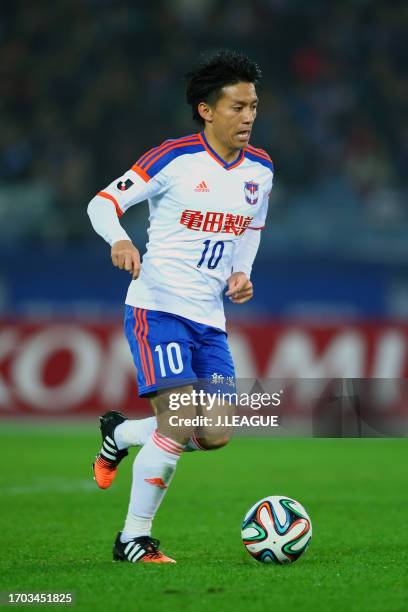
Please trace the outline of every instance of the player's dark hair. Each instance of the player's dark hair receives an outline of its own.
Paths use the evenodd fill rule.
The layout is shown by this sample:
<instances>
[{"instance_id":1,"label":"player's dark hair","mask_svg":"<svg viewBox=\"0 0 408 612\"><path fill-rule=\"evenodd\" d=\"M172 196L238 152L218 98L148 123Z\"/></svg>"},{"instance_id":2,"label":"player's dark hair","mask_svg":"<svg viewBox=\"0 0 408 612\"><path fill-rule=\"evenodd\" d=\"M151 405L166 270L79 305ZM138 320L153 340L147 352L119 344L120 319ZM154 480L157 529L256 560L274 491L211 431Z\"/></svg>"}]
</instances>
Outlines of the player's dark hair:
<instances>
[{"instance_id":1,"label":"player's dark hair","mask_svg":"<svg viewBox=\"0 0 408 612\"><path fill-rule=\"evenodd\" d=\"M252 83L256 84L260 81L262 74L258 65L247 57L239 52L228 50L220 50L214 53L204 55L194 69L189 72L185 75L187 83L186 92L187 103L192 107L192 113L193 119L201 124L206 123L198 112L198 103L203 102L213 105L221 95L221 91L223 87L242 82Z\"/></svg>"}]
</instances>

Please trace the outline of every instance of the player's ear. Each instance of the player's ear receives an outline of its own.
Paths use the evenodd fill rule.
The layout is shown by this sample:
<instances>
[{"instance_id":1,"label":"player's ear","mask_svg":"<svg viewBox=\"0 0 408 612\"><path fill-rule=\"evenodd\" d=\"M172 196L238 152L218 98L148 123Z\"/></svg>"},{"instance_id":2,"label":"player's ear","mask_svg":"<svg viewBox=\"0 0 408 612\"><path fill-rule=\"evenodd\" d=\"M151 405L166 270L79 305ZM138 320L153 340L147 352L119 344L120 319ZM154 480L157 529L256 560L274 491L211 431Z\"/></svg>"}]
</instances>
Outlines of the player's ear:
<instances>
[{"instance_id":1,"label":"player's ear","mask_svg":"<svg viewBox=\"0 0 408 612\"><path fill-rule=\"evenodd\" d=\"M213 115L211 107L205 102L200 102L198 105L197 109L199 114L201 118L205 121L211 122L212 121L212 117Z\"/></svg>"}]
</instances>

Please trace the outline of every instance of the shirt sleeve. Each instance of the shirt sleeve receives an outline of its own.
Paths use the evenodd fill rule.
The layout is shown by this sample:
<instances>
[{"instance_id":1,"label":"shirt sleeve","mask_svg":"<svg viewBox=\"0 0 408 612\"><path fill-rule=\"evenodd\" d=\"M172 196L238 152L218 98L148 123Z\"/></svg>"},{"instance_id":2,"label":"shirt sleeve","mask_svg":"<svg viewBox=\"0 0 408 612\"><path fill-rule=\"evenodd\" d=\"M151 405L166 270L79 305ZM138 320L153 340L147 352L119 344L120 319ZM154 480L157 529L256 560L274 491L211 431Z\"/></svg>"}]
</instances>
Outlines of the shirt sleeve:
<instances>
[{"instance_id":1,"label":"shirt sleeve","mask_svg":"<svg viewBox=\"0 0 408 612\"><path fill-rule=\"evenodd\" d=\"M163 167L154 173L148 173L141 168L137 162L132 168L116 179L100 192L89 202L87 211L95 231L111 245L118 240L131 240L119 222L120 218L128 208L145 200L163 193L167 190L170 184L170 176ZM151 154L149 150L141 159Z\"/></svg>"},{"instance_id":2,"label":"shirt sleeve","mask_svg":"<svg viewBox=\"0 0 408 612\"><path fill-rule=\"evenodd\" d=\"M250 277L253 264L260 244L261 234L259 231L246 231L242 236L235 246L232 265L232 272L244 272L249 279Z\"/></svg>"},{"instance_id":3,"label":"shirt sleeve","mask_svg":"<svg viewBox=\"0 0 408 612\"><path fill-rule=\"evenodd\" d=\"M142 177L137 171L137 166L135 165L123 175L111 183L104 189L95 196L110 201L114 206L119 218L130 207L147 199L163 193L169 187L169 177L164 171L157 174L152 178Z\"/></svg>"},{"instance_id":4,"label":"shirt sleeve","mask_svg":"<svg viewBox=\"0 0 408 612\"><path fill-rule=\"evenodd\" d=\"M232 268L233 272L244 272L250 279L253 264L259 248L261 236L261 231L265 226L266 218L268 210L268 205L270 193L272 188L273 174L271 173L266 186L266 191L261 204L256 214L245 232L235 245Z\"/></svg>"}]
</instances>

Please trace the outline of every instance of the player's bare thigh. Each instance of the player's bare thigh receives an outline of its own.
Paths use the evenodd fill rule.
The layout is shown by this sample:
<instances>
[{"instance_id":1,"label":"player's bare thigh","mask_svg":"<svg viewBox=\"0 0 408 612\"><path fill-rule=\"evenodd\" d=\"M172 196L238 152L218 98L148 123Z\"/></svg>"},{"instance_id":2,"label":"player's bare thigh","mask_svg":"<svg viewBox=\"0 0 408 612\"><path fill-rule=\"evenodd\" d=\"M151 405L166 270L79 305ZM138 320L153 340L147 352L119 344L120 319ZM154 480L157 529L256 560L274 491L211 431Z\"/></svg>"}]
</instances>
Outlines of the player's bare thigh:
<instances>
[{"instance_id":1,"label":"player's bare thigh","mask_svg":"<svg viewBox=\"0 0 408 612\"><path fill-rule=\"evenodd\" d=\"M153 396L149 398L153 410L157 418L158 430L161 434L172 439L181 444L186 444L189 439L194 434L194 426L186 425L186 421L191 420L195 417L197 408L193 403L186 405L180 405L176 411L170 409L170 395L179 395L183 394L191 396L193 388L191 384L159 391ZM172 421L171 417L177 415L177 425L171 425Z\"/></svg>"},{"instance_id":2,"label":"player's bare thigh","mask_svg":"<svg viewBox=\"0 0 408 612\"><path fill-rule=\"evenodd\" d=\"M235 411L235 407L228 403L215 403L209 411L207 405L196 406L192 403L187 405L180 405L176 411L170 410L170 395L192 395L193 385L187 385L157 392L154 396L150 397L150 402L157 419L159 433L185 445L195 432L201 446L209 450L219 448L227 444L232 435L233 428L227 424L226 418L232 416ZM210 417L210 424L196 428L185 423L198 415ZM171 417L177 414L177 426L172 425Z\"/></svg>"},{"instance_id":3,"label":"player's bare thigh","mask_svg":"<svg viewBox=\"0 0 408 612\"><path fill-rule=\"evenodd\" d=\"M226 445L233 435L233 427L228 424L228 420L235 414L236 407L226 401L223 403L215 403L209 411L207 406L200 405L197 410L197 414L208 417L207 424L199 427L195 430L195 434L201 446L209 450L216 449Z\"/></svg>"}]
</instances>

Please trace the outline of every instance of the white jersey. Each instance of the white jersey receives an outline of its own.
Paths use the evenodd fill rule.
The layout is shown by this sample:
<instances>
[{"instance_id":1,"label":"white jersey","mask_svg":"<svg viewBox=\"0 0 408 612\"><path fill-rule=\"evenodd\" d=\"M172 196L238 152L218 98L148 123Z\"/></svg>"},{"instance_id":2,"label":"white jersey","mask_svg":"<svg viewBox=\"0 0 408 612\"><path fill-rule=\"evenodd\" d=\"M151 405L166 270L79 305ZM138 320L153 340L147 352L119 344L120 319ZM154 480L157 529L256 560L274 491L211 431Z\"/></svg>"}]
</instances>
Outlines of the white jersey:
<instances>
[{"instance_id":1,"label":"white jersey","mask_svg":"<svg viewBox=\"0 0 408 612\"><path fill-rule=\"evenodd\" d=\"M127 293L126 304L141 308L172 313L205 324L225 330L223 291L232 272L234 253L246 231L263 229L267 212L268 198L272 187L273 167L271 158L262 150L247 146L233 163L227 165L206 142L204 132L183 138L167 141L143 155L130 170L97 195L114 203L119 217L131 206L148 198L150 212L147 250L143 257L140 276L131 282Z\"/></svg>"}]
</instances>

